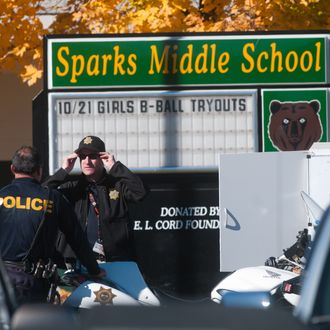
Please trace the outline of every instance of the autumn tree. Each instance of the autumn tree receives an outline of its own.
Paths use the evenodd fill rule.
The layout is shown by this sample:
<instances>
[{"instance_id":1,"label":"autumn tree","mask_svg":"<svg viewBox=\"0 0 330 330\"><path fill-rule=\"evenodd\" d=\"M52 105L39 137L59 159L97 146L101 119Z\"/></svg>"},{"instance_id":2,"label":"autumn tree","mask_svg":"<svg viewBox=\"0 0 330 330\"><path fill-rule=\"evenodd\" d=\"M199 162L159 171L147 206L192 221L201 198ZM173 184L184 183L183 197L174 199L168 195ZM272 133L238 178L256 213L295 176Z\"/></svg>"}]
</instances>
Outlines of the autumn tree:
<instances>
[{"instance_id":1,"label":"autumn tree","mask_svg":"<svg viewBox=\"0 0 330 330\"><path fill-rule=\"evenodd\" d=\"M43 35L47 33L37 15L37 13L43 10L39 1L33 0L29 1L21 0L4 0L0 2L0 34L1 38L0 49L0 62L1 72L10 71L21 75L23 81L33 84L42 77L41 67L42 57L42 41Z\"/></svg>"},{"instance_id":2,"label":"autumn tree","mask_svg":"<svg viewBox=\"0 0 330 330\"><path fill-rule=\"evenodd\" d=\"M0 4L0 33L1 37L0 52L1 71L9 70L20 75L23 81L31 85L42 77L42 58L43 36L47 34L111 34L134 33L187 32L261 31L296 30L324 30L330 28L330 9L328 0L189 0L91 0L87 1L71 0L51 0L45 1L29 0L2 0ZM52 15L53 23L46 27L42 24L41 19L45 14Z\"/></svg>"}]
</instances>

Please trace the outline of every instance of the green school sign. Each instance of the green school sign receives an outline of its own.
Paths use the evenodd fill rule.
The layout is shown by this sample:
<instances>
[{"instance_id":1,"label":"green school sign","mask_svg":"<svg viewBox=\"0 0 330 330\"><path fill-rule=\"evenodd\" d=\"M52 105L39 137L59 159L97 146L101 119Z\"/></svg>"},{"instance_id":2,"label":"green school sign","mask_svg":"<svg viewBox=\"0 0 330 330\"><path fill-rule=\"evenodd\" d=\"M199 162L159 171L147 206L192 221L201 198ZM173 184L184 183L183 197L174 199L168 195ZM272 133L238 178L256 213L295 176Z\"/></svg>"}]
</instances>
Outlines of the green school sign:
<instances>
[{"instance_id":1,"label":"green school sign","mask_svg":"<svg viewBox=\"0 0 330 330\"><path fill-rule=\"evenodd\" d=\"M113 38L103 37L69 38L47 38L47 77L48 89L72 88L135 87L190 86L214 86L300 84L322 84L327 83L327 67L326 56L328 35L290 35L230 36L200 36L136 37L119 37Z\"/></svg>"}]
</instances>

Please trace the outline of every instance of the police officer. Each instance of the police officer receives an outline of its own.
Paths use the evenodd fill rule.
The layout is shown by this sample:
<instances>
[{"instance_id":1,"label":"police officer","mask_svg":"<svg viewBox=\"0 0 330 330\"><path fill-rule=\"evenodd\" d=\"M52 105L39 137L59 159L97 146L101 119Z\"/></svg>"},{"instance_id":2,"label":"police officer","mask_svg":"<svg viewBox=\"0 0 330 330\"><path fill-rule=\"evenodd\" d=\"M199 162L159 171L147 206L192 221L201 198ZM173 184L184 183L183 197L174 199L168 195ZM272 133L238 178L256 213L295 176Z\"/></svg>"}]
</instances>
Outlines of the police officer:
<instances>
[{"instance_id":1,"label":"police officer","mask_svg":"<svg viewBox=\"0 0 330 330\"><path fill-rule=\"evenodd\" d=\"M105 273L99 268L85 235L78 224L76 217L68 201L58 191L40 186L40 181L42 174L42 169L38 152L34 147L22 146L15 153L12 159L11 170L15 177L12 183L0 190L0 251L10 278L13 283L19 303L46 301L50 283L43 275L46 268L49 264L54 251L58 230L64 233L68 242L90 274L96 277L102 277Z\"/></svg>"},{"instance_id":2,"label":"police officer","mask_svg":"<svg viewBox=\"0 0 330 330\"><path fill-rule=\"evenodd\" d=\"M99 260L112 261L134 260L134 251L131 246L129 231L129 203L142 200L146 194L146 190L140 178L119 161L115 161L114 155L106 151L104 142L98 136L86 136L81 141L77 149L71 154L65 157L61 168L52 176L47 179L45 184L58 188L70 201L74 208L82 228L87 234L91 246ZM77 159L79 160L82 173L72 181L69 174L72 170ZM69 259L76 258L68 248L63 240L60 249L64 249L65 256Z\"/></svg>"}]
</instances>

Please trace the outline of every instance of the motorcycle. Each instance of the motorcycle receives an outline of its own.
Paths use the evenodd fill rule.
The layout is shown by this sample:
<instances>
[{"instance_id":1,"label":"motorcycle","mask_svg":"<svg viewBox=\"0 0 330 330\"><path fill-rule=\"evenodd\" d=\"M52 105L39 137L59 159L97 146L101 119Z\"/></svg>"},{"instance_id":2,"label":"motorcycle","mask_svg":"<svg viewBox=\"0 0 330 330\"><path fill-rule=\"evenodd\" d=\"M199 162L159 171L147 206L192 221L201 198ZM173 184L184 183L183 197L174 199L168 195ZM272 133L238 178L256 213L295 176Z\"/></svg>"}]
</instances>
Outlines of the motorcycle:
<instances>
[{"instance_id":1,"label":"motorcycle","mask_svg":"<svg viewBox=\"0 0 330 330\"><path fill-rule=\"evenodd\" d=\"M300 284L300 277L306 262L306 256L309 252L319 221L324 211L309 195L302 191L301 195L306 207L309 221L307 227L298 233L296 242L286 250L284 250L282 255L278 257L270 257L266 260L264 265L252 267L247 267L239 269L231 273L218 283L211 292L211 300L216 303L223 303L223 297L227 294L231 294L236 292L247 293L268 292L270 297L269 301L260 303L263 307L267 307L271 304L278 304L284 306L291 307L297 305L299 300Z\"/></svg>"},{"instance_id":2,"label":"motorcycle","mask_svg":"<svg viewBox=\"0 0 330 330\"><path fill-rule=\"evenodd\" d=\"M136 263L134 262L103 262L98 265L105 270L106 276L101 279L96 280L88 276L87 272L83 270L79 272L72 270L67 270L60 276L56 286L56 290L53 294L53 301L57 304L68 307L81 308L91 308L95 306L106 305L136 305L159 306L161 302L147 285Z\"/></svg>"}]
</instances>

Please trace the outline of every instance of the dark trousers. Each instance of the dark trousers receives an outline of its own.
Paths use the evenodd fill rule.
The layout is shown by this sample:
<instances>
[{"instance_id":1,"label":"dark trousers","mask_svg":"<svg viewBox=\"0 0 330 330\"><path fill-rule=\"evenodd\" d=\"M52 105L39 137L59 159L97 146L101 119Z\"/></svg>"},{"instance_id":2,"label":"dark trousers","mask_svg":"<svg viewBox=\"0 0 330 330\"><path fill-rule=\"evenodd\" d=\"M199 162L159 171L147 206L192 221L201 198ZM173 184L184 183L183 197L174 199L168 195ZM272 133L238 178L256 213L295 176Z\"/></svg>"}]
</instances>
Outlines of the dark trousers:
<instances>
[{"instance_id":1,"label":"dark trousers","mask_svg":"<svg viewBox=\"0 0 330 330\"><path fill-rule=\"evenodd\" d=\"M18 266L12 265L5 265L7 272L12 283L14 288L18 304L31 303L45 303L47 300L47 296L49 291L50 285L47 279L39 278L35 278L32 274L26 273L23 268Z\"/></svg>"}]
</instances>

